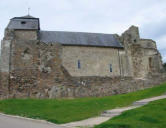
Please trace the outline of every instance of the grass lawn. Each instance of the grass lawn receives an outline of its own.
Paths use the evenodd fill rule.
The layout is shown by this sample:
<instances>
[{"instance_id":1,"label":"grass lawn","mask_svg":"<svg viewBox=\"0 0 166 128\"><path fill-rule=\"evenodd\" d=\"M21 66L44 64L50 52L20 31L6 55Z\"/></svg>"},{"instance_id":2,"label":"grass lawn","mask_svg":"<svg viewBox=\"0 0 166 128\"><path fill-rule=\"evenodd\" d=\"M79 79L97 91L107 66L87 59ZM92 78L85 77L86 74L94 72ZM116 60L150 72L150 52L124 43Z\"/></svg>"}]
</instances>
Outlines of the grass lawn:
<instances>
[{"instance_id":1,"label":"grass lawn","mask_svg":"<svg viewBox=\"0 0 166 128\"><path fill-rule=\"evenodd\" d=\"M160 100L152 102L151 103L140 108L135 109L127 111L123 113L119 116L115 117L112 119L106 122L95 127L96 128L166 128L166 99L161 99L163 100Z\"/></svg>"},{"instance_id":2,"label":"grass lawn","mask_svg":"<svg viewBox=\"0 0 166 128\"><path fill-rule=\"evenodd\" d=\"M120 107L129 105L135 101L138 100L146 98L160 95L166 92L166 83L164 83L159 86L139 91L126 94L111 96L99 98L89 98L69 99L45 99L41 100L35 99L15 99L1 100L0 103L0 112L13 115L25 116L26 117L42 119L53 122L58 124L70 122L80 120L99 115L99 114L105 110L112 109L116 107Z\"/></svg>"}]
</instances>

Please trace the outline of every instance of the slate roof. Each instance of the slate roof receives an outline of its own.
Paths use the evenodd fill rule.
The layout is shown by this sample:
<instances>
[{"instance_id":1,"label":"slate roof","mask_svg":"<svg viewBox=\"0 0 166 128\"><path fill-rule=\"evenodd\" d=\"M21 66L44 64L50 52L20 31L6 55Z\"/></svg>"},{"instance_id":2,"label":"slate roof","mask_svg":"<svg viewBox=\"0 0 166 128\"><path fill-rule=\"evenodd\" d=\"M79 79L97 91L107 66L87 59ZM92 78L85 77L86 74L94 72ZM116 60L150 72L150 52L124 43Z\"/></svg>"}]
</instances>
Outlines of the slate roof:
<instances>
[{"instance_id":1,"label":"slate roof","mask_svg":"<svg viewBox=\"0 0 166 128\"><path fill-rule=\"evenodd\" d=\"M38 19L40 18L36 18L30 15L26 15L21 17L15 17L11 19Z\"/></svg>"},{"instance_id":2,"label":"slate roof","mask_svg":"<svg viewBox=\"0 0 166 128\"><path fill-rule=\"evenodd\" d=\"M39 18L36 18L29 15L25 15L27 16L19 17L15 17L11 19L7 27L9 29L19 29L20 30L21 29L26 30L24 29L29 30L40 30L40 27ZM22 23L23 22L25 23Z\"/></svg>"},{"instance_id":3,"label":"slate roof","mask_svg":"<svg viewBox=\"0 0 166 128\"><path fill-rule=\"evenodd\" d=\"M119 41L115 38L113 34L105 34L93 33L75 32L56 31L40 31L40 39L42 42L49 43L56 43L56 42L60 43L64 45L69 45L86 46L91 46L106 47L110 47L123 48L123 47Z\"/></svg>"}]
</instances>

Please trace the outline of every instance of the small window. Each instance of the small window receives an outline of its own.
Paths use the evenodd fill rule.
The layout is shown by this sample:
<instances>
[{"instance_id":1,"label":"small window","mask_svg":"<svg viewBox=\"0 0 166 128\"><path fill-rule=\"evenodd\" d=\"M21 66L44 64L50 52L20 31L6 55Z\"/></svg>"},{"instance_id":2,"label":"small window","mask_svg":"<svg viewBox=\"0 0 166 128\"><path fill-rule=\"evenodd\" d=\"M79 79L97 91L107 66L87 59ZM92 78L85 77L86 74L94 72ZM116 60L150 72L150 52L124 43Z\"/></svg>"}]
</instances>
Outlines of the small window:
<instances>
[{"instance_id":1,"label":"small window","mask_svg":"<svg viewBox=\"0 0 166 128\"><path fill-rule=\"evenodd\" d=\"M137 41L135 38L134 40L135 44Z\"/></svg>"},{"instance_id":2,"label":"small window","mask_svg":"<svg viewBox=\"0 0 166 128\"><path fill-rule=\"evenodd\" d=\"M21 21L21 24L26 24L26 22L25 21Z\"/></svg>"},{"instance_id":3,"label":"small window","mask_svg":"<svg viewBox=\"0 0 166 128\"><path fill-rule=\"evenodd\" d=\"M24 50L24 54L29 54L30 53L30 49L28 48L27 48Z\"/></svg>"},{"instance_id":4,"label":"small window","mask_svg":"<svg viewBox=\"0 0 166 128\"><path fill-rule=\"evenodd\" d=\"M110 72L112 72L112 64L110 64Z\"/></svg>"},{"instance_id":5,"label":"small window","mask_svg":"<svg viewBox=\"0 0 166 128\"><path fill-rule=\"evenodd\" d=\"M78 62L78 69L81 69L81 64L79 59Z\"/></svg>"},{"instance_id":6,"label":"small window","mask_svg":"<svg viewBox=\"0 0 166 128\"><path fill-rule=\"evenodd\" d=\"M152 57L149 57L149 68L152 69Z\"/></svg>"}]
</instances>

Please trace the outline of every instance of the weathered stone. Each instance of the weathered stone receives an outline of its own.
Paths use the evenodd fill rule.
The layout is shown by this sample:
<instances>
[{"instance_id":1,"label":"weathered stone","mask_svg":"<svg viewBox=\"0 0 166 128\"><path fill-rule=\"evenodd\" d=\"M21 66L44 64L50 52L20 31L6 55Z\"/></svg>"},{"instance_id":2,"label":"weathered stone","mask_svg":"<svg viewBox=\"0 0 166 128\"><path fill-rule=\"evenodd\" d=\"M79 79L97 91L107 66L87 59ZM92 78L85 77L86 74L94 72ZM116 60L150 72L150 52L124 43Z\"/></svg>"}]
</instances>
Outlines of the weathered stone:
<instances>
[{"instance_id":1,"label":"weathered stone","mask_svg":"<svg viewBox=\"0 0 166 128\"><path fill-rule=\"evenodd\" d=\"M52 86L51 90L49 92L49 98L59 98L61 96L61 92L64 90L61 90L61 86Z\"/></svg>"},{"instance_id":2,"label":"weathered stone","mask_svg":"<svg viewBox=\"0 0 166 128\"><path fill-rule=\"evenodd\" d=\"M163 71L161 56L157 49L155 41L147 39L141 39L139 34L138 27L132 26L125 32L121 36L113 35L123 44L124 48L107 47L75 46L68 46L57 42L47 43L40 41L40 30L14 30L6 29L4 38L2 41L2 48L0 64L0 98L50 98L73 97L87 97L94 96L96 97L113 95L131 92L155 86L166 80L166 75L161 72ZM78 59L80 62L80 68L78 68Z\"/></svg>"}]
</instances>

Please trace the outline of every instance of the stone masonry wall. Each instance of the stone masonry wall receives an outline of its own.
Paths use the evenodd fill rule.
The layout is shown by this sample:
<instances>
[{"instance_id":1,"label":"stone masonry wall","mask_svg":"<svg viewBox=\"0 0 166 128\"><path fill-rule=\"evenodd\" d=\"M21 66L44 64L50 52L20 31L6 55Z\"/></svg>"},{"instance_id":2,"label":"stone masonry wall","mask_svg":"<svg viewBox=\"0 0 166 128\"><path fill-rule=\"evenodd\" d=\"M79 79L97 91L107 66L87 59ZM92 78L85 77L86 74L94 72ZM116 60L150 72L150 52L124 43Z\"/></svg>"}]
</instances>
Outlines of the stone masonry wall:
<instances>
[{"instance_id":1,"label":"stone masonry wall","mask_svg":"<svg viewBox=\"0 0 166 128\"><path fill-rule=\"evenodd\" d=\"M2 64L1 68L0 79L0 98L49 98L77 97L104 96L126 93L154 86L166 81L166 75L159 72L161 63L161 57L159 53L156 49L145 49L140 45L138 31L132 27L131 32L127 31L119 40L123 40L124 50L107 49L97 48L87 48L65 47L60 44L55 42L47 44L42 42L38 40L24 40L24 38L20 38L11 32L6 31L6 35L3 42L4 48L4 53L2 53L1 62L6 62L6 65ZM91 64L96 66L96 62L100 64L100 66L104 65L108 65L109 61L102 60L105 56L107 60L111 60L116 64L113 67L113 71L115 67L118 71L115 72L114 76L108 75L104 71L105 75L100 75L96 76L93 72L86 70L88 72L84 72L85 76L83 76L77 72L74 72L72 65L78 65L74 62L80 58L85 61L87 60L83 58L83 54L89 57L88 62ZM152 67L158 71L153 70L151 71L158 72L147 75L144 74L149 73L149 57L152 57L151 61ZM97 55L100 57L98 61L95 61ZM115 74L122 74L121 77ZM97 70L98 74L102 71ZM93 55L88 56L91 52ZM75 61L71 63L67 63L71 61ZM112 55L115 57L108 57ZM81 51L81 56L79 52L79 51ZM104 69L106 66L103 66ZM99 53L95 55L95 53ZM91 61L92 58L92 64Z\"/></svg>"},{"instance_id":2,"label":"stone masonry wall","mask_svg":"<svg viewBox=\"0 0 166 128\"><path fill-rule=\"evenodd\" d=\"M0 96L2 96L8 94L9 77L10 63L10 53L11 45L12 41L9 39L5 39L7 40L2 40L1 45L2 50L1 50L0 65Z\"/></svg>"},{"instance_id":3,"label":"stone masonry wall","mask_svg":"<svg viewBox=\"0 0 166 128\"><path fill-rule=\"evenodd\" d=\"M58 44L47 44L37 41L14 40L12 44L12 48L11 55L12 55L11 64L10 79L9 92L11 95L11 97L34 97L42 95L44 95L45 98L48 94L45 94L46 91L48 93L48 89L55 85L63 80L64 83L66 77L65 77L62 70L60 54L61 50L61 45L57 43Z\"/></svg>"},{"instance_id":4,"label":"stone masonry wall","mask_svg":"<svg viewBox=\"0 0 166 128\"><path fill-rule=\"evenodd\" d=\"M120 38L120 41L123 42L124 48L125 48L125 52L127 56L128 64L130 68L129 72L131 72L131 76L135 78L143 78L147 77L151 74L160 74L162 71L163 70L161 56L156 47L156 42L152 40L148 39L141 39L139 35L138 27L133 26L128 29L128 30L124 32Z\"/></svg>"},{"instance_id":5,"label":"stone masonry wall","mask_svg":"<svg viewBox=\"0 0 166 128\"><path fill-rule=\"evenodd\" d=\"M12 64L11 68L10 77L9 93L6 97L13 98L24 98L28 97L35 98L59 98L76 97L105 96L126 93L146 88L154 86L164 81L166 77L162 76L154 76L153 78L141 79L136 79L129 77L99 77L95 76L75 77L71 76L71 75L62 64L62 46L57 43L51 44L47 44L37 41L20 41L16 40L18 41L13 41L12 48L12 61L11 59Z\"/></svg>"},{"instance_id":6,"label":"stone masonry wall","mask_svg":"<svg viewBox=\"0 0 166 128\"><path fill-rule=\"evenodd\" d=\"M37 40L38 38L38 36L37 31L33 30L15 30L15 38L19 39L20 40Z\"/></svg>"},{"instance_id":7,"label":"stone masonry wall","mask_svg":"<svg viewBox=\"0 0 166 128\"><path fill-rule=\"evenodd\" d=\"M63 46L62 49L62 63L63 65L69 73L73 76L110 76L121 76L121 70L120 72L121 67L120 62L119 49L115 48L111 48L95 47L77 46ZM78 61L80 61L80 68L78 68ZM110 65L112 65L112 72L110 72Z\"/></svg>"},{"instance_id":8,"label":"stone masonry wall","mask_svg":"<svg viewBox=\"0 0 166 128\"><path fill-rule=\"evenodd\" d=\"M25 96L29 97L30 93L32 93L31 90L36 90L37 83L38 67L38 58L39 54L38 49L38 44L37 46L38 41L27 41L17 40L13 40L12 44L11 57L11 64L10 77L9 90L9 94L11 94L13 98L14 97L20 96Z\"/></svg>"},{"instance_id":9,"label":"stone masonry wall","mask_svg":"<svg viewBox=\"0 0 166 128\"><path fill-rule=\"evenodd\" d=\"M73 77L72 80L73 85L65 85L61 84L52 86L49 90L48 93L49 98L53 98L78 97L95 97L108 96L113 95L126 93L144 89L147 88L152 87L166 81L166 78L164 77L156 77L156 76L152 78L154 79L143 79L145 80L139 79L135 79L128 77L122 77L124 78L117 77L113 78L107 77ZM39 97L42 98L44 97Z\"/></svg>"}]
</instances>

